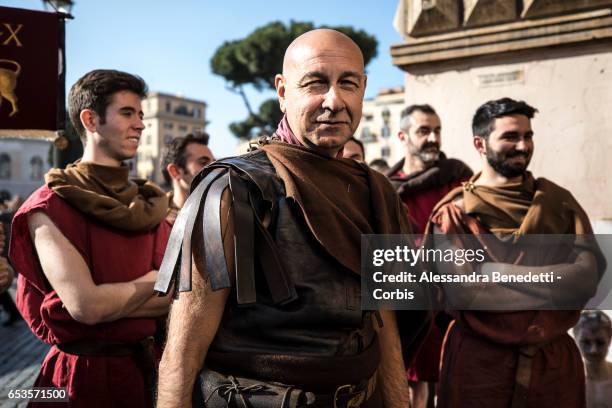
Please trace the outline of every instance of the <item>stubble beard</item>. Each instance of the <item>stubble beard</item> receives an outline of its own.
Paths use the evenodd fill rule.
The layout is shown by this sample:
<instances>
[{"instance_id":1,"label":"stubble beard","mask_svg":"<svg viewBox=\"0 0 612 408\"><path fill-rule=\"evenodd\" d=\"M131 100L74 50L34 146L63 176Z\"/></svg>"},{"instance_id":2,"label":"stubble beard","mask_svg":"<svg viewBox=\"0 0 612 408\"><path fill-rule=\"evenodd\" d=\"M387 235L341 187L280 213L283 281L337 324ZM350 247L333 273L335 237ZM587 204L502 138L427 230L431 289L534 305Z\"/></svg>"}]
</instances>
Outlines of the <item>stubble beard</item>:
<instances>
[{"instance_id":1,"label":"stubble beard","mask_svg":"<svg viewBox=\"0 0 612 408\"><path fill-rule=\"evenodd\" d=\"M487 145L486 159L489 164L496 172L507 178L514 178L524 174L530 162L530 155L521 152L513 151L504 154L493 151L489 145ZM526 160L524 165L520 164L511 164L509 159L523 154Z\"/></svg>"}]
</instances>

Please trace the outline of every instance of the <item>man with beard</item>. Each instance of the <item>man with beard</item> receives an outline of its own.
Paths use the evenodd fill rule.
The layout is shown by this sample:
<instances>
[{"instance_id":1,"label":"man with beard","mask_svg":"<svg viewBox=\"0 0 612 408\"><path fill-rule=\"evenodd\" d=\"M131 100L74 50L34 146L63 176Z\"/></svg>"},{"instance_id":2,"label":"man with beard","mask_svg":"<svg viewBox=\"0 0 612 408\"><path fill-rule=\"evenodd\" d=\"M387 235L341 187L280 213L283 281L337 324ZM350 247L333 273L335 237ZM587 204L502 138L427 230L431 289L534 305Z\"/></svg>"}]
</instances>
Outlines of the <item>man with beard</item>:
<instances>
[{"instance_id":1,"label":"man with beard","mask_svg":"<svg viewBox=\"0 0 612 408\"><path fill-rule=\"evenodd\" d=\"M174 224L178 211L182 208L189 193L190 186L193 179L204 167L214 161L214 157L208 145L209 135L205 133L195 133L173 139L167 146L167 150L162 162L162 174L167 184L171 184L173 190L168 194L169 202L168 214L166 220L170 225Z\"/></svg>"},{"instance_id":2,"label":"man with beard","mask_svg":"<svg viewBox=\"0 0 612 408\"><path fill-rule=\"evenodd\" d=\"M141 78L115 70L94 70L81 77L72 87L69 94L70 117L84 144L83 158L64 169L51 169L45 176L46 184L33 193L14 216L9 256L18 274L17 307L36 336L52 346L44 361L34 387L66 387L70 407L152 407L156 361L151 338L155 330L156 318L167 313L170 300L156 296L153 289L169 233L169 227L164 221L167 210L167 198L159 187L145 180L128 180L129 169L123 161L135 157L143 128L141 100L146 94L146 84ZM30 406L49 407L49 402L32 402Z\"/></svg>"},{"instance_id":3,"label":"man with beard","mask_svg":"<svg viewBox=\"0 0 612 408\"><path fill-rule=\"evenodd\" d=\"M470 168L460 160L447 158L441 150L441 120L431 105L410 105L401 112L400 130L398 136L405 149L405 157L391 168L387 174L407 209L407 213L411 222L413 234L423 234L428 220L435 205L450 191L468 179L473 174ZM437 318L437 325L433 326L414 363L408 370L408 376L412 393L412 403L415 408L425 407L428 400L433 399L427 384L438 382L439 361L443 335L448 324L448 315L440 314Z\"/></svg>"},{"instance_id":4,"label":"man with beard","mask_svg":"<svg viewBox=\"0 0 612 408\"><path fill-rule=\"evenodd\" d=\"M429 105L410 105L401 112L400 130L397 135L405 149L405 157L388 170L387 174L407 208L412 227L413 233L422 234L433 209L437 202L453 189L468 179L473 174L470 168L460 160L447 158L441 150L441 121L435 110Z\"/></svg>"},{"instance_id":5,"label":"man with beard","mask_svg":"<svg viewBox=\"0 0 612 408\"><path fill-rule=\"evenodd\" d=\"M579 322L573 329L574 336L582 354L585 363L586 373L586 394L587 408L607 408L612 401L612 363L606 360L612 337L612 323L609 317L603 311L595 310L582 312Z\"/></svg>"},{"instance_id":6,"label":"man with beard","mask_svg":"<svg viewBox=\"0 0 612 408\"><path fill-rule=\"evenodd\" d=\"M400 341L394 311L367 312L360 309L360 234L377 233L408 233L409 227L399 199L384 176L351 159L340 158L342 148L359 124L366 81L362 52L350 38L334 30L320 29L305 33L293 41L284 54L283 72L274 78L280 105L285 115L272 139L261 139L257 151L212 163L193 181L191 193L176 221L156 288L166 294L176 277L179 293L171 308L167 343L160 367L158 407L183 407L206 401L210 406L315 407L407 407L407 390L401 346L405 345L404 358L410 359L408 335L416 335L425 323L425 313L411 315L412 330L403 325L405 337Z\"/></svg>"},{"instance_id":7,"label":"man with beard","mask_svg":"<svg viewBox=\"0 0 612 408\"><path fill-rule=\"evenodd\" d=\"M473 143L481 158L482 170L462 186L449 193L435 208L428 229L429 233L452 234L454 245L469 247L478 239L486 252L486 262L480 266L483 275L490 269L512 275L553 271L563 278L552 283L532 283L513 286L500 284L464 285L456 290L468 299L477 294L480 305L470 310L449 310L455 320L448 329L443 351L438 402L440 407L585 407L584 368L578 351L567 331L578 321L580 310L570 310L585 304L588 298L594 295L601 272L605 269L605 260L592 236L592 229L586 213L568 191L543 178L535 179L527 169L534 150L534 133L530 124L536 110L525 102L504 98L485 103L477 109L472 122ZM561 248L553 239L541 241L536 248L524 246L530 234L568 234L572 240L569 249ZM550 298L563 300L555 311Z\"/></svg>"}]
</instances>

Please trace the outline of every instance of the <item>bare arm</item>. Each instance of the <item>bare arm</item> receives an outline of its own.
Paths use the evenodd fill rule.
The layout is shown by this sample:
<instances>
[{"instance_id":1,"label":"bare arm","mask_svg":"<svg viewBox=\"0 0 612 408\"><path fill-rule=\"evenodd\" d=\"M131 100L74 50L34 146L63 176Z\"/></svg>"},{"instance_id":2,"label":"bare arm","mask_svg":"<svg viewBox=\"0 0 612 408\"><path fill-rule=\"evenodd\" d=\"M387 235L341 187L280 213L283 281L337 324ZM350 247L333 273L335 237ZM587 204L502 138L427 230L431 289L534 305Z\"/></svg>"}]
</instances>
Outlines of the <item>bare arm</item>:
<instances>
[{"instance_id":1,"label":"bare arm","mask_svg":"<svg viewBox=\"0 0 612 408\"><path fill-rule=\"evenodd\" d=\"M396 321L395 312L391 310L381 310L380 312L384 323L383 327L379 330L379 342L381 354L381 360L378 373L378 378L383 396L384 404L385 408L404 408L409 406L409 389L401 349L401 345Z\"/></svg>"},{"instance_id":2,"label":"bare arm","mask_svg":"<svg viewBox=\"0 0 612 408\"><path fill-rule=\"evenodd\" d=\"M145 302L132 312L125 317L131 317L135 318L142 317L156 317L163 316L168 314L169 308L172 298L171 296L159 296L155 294L150 297Z\"/></svg>"},{"instance_id":3,"label":"bare arm","mask_svg":"<svg viewBox=\"0 0 612 408\"><path fill-rule=\"evenodd\" d=\"M153 287L158 271L151 271L139 278L128 282L96 285L93 281L90 270L80 254L45 213L38 211L28 216L28 224L31 238L34 243L44 273L52 287L56 290L67 310L74 319L85 324L94 324L105 322L114 321L127 316L148 300L153 294Z\"/></svg>"},{"instance_id":4,"label":"bare arm","mask_svg":"<svg viewBox=\"0 0 612 408\"><path fill-rule=\"evenodd\" d=\"M209 282L204 280L199 272L194 270L191 292L183 292L172 304L169 321L167 341L159 368L158 398L157 407L190 407L195 379L203 364L206 354L220 324L229 290L212 291Z\"/></svg>"}]
</instances>

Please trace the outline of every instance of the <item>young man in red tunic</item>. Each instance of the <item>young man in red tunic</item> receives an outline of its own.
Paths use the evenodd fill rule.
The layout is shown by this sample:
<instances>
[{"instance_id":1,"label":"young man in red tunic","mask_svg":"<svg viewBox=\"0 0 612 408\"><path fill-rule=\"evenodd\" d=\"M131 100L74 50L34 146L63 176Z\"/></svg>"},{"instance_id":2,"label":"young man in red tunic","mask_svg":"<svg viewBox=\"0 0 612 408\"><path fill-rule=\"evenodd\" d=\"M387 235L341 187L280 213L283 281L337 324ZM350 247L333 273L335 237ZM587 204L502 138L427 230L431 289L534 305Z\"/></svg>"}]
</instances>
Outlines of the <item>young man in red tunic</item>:
<instances>
[{"instance_id":1,"label":"young man in red tunic","mask_svg":"<svg viewBox=\"0 0 612 408\"><path fill-rule=\"evenodd\" d=\"M35 387L66 387L71 407L151 407L156 363L151 337L155 331L155 318L167 314L169 299L156 296L153 289L169 233L169 226L164 222L168 201L162 190L146 180L128 180L128 167L122 162L135 156L143 128L141 102L146 93L146 85L142 79L126 73L109 70L95 70L78 79L69 92L70 117L85 144L83 158L64 169L52 169L45 176L45 185L33 193L16 214L13 224L10 257L18 273L17 305L34 334L52 346L44 361ZM31 406L53 407L54 403L31 403Z\"/></svg>"},{"instance_id":2,"label":"young man in red tunic","mask_svg":"<svg viewBox=\"0 0 612 408\"><path fill-rule=\"evenodd\" d=\"M433 208L447 193L469 179L473 174L470 168L460 160L447 158L441 150L441 121L435 110L428 104L422 105L410 105L401 112L400 130L397 134L405 149L405 157L391 168L387 174L407 209L413 233L423 234ZM415 408L425 408L428 400L434 402L427 383L437 383L443 334L448 324L448 315L442 313L436 317L437 324L433 326L414 362L408 369L408 377L412 393L412 403Z\"/></svg>"},{"instance_id":3,"label":"young man in red tunic","mask_svg":"<svg viewBox=\"0 0 612 408\"><path fill-rule=\"evenodd\" d=\"M550 407L585 408L584 368L577 347L567 332L578 320L581 311L574 310L595 294L600 275L605 268L605 261L598 246L592 239L592 230L588 217L570 192L544 178L535 178L527 169L534 150L534 133L530 124L536 110L524 102L503 98L487 102L477 109L472 122L473 143L481 159L482 171L448 194L434 209L428 232L451 234L454 245L470 247L477 238L484 246L487 262L479 266L482 276L500 270L505 276L554 271L561 278L553 283L532 283L513 286L490 283L463 285L455 292L446 291L447 299L452 295L481 303L472 310L452 310L454 321L448 331L444 342L440 380L439 407L485 407L489 408ZM569 249L552 244L555 240L540 240L536 250L525 249L524 241L532 234L566 234L574 240ZM552 304L546 299L556 299Z\"/></svg>"}]
</instances>

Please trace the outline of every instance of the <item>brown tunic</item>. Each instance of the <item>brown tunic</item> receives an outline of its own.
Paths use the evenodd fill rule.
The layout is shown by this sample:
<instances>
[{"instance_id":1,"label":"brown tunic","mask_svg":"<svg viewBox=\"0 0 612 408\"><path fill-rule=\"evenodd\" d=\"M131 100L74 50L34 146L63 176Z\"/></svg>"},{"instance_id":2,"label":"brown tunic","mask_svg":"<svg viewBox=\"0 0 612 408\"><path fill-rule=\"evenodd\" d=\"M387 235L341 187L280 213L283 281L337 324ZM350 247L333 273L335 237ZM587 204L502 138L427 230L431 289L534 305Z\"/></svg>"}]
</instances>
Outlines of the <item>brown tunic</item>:
<instances>
[{"instance_id":1,"label":"brown tunic","mask_svg":"<svg viewBox=\"0 0 612 408\"><path fill-rule=\"evenodd\" d=\"M445 340L441 370L439 407L509 407L513 396L519 347L537 344L538 350L534 355L527 407L585 407L584 370L579 351L567 332L578 320L580 311L547 311L542 310L496 313L481 311L452 311L455 322L449 329ZM430 229L435 225L446 234L535 233L590 233L590 225L583 211L568 192L543 179L534 180L531 174L527 174L523 183L497 188L476 186L471 183L450 193L436 208L432 217ZM565 220L555 225L545 218L550 213ZM559 217L559 208L573 208L567 217ZM463 193L464 209L460 208L454 202ZM534 201L540 208L533 208Z\"/></svg>"}]
</instances>

